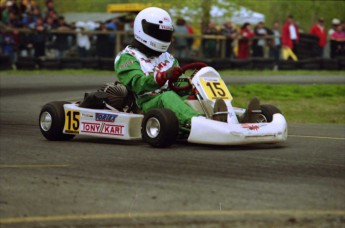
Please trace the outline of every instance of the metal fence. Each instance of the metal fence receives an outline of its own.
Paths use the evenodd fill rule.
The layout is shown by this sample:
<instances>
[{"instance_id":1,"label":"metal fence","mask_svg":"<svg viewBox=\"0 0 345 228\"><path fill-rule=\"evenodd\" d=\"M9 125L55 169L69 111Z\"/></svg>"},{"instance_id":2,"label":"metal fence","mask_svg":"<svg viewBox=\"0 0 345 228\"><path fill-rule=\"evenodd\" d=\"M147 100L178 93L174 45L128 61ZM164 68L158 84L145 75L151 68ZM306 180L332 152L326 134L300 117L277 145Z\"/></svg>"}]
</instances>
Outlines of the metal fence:
<instances>
[{"instance_id":1,"label":"metal fence","mask_svg":"<svg viewBox=\"0 0 345 228\"><path fill-rule=\"evenodd\" d=\"M14 51L13 56L3 56L0 51L1 60L0 69L16 68L23 69L33 69L42 68L51 69L74 68L91 68L112 70L115 55L121 51L126 45L130 44L133 38L132 32L120 31L113 32L105 31L69 31L51 30L44 32L37 32L27 29L14 29L2 32L3 35L7 32L15 34L17 42L14 46ZM272 69L277 66L281 69L330 69L332 70L343 69L344 59L315 59L316 54L317 38L308 34L301 34L301 40L296 53L299 58L298 62L277 60L270 57L268 44L264 48L264 53L262 57L238 60L233 54L231 57L226 56L228 45L226 36L220 35L180 35L174 34L173 41L169 51L174 54L178 54L178 49L175 44L176 39L181 38L188 38L193 40L193 43L188 46L188 57L177 57L182 65L189 62L196 61L203 61L219 69ZM79 47L77 41L79 36L83 36L90 41L90 48L86 50ZM210 57L205 52L205 43L213 41L214 49L214 55ZM232 42L231 50L236 50L238 39ZM267 41L276 37L271 36L266 36ZM262 37L254 37L253 40L258 39L262 39Z\"/></svg>"},{"instance_id":2,"label":"metal fence","mask_svg":"<svg viewBox=\"0 0 345 228\"><path fill-rule=\"evenodd\" d=\"M90 56L96 56L95 52L96 46L100 40L106 48L104 49L113 50L113 56L106 56L109 57L113 57L123 49L126 45L130 44L133 37L133 33L124 31L88 31L80 32L73 30L64 31L58 30L50 30L43 32L38 32L28 29L11 29L7 32L12 32L16 34L18 42L15 48L18 56L21 56L20 50L29 49L23 45L23 38L25 42L31 42L34 50L34 46L37 42L37 37L40 37L41 43L43 37L45 45L45 49L48 53L46 57L53 57L49 52L52 49L59 49L60 44L53 42L58 42L57 39L63 36L67 37L66 42L68 42L67 56L77 56L76 49L78 48L77 41L77 35L86 35L90 41L91 45L90 52ZM216 42L216 55L213 57L220 58L226 58L226 44L227 38L222 35L205 35L201 34L185 35L174 34L174 39L179 38L191 39L194 41L192 45L187 47L191 50L191 56L197 56L204 55L203 50L203 43L210 41ZM103 39L99 39L101 37L107 37L114 42L104 43ZM170 50L172 53L176 52L173 38L173 41ZM268 36L267 39L273 38L273 36ZM252 39L259 39L257 36ZM236 44L237 40L233 43Z\"/></svg>"}]
</instances>

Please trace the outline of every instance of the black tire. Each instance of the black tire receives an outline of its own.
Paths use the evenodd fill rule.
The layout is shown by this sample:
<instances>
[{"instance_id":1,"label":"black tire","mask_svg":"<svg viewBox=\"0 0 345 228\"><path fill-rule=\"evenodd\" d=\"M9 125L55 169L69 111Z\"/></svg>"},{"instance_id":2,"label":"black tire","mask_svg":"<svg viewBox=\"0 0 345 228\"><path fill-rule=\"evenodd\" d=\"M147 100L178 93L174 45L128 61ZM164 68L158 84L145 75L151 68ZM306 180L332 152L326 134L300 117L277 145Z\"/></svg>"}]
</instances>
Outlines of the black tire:
<instances>
[{"instance_id":1,"label":"black tire","mask_svg":"<svg viewBox=\"0 0 345 228\"><path fill-rule=\"evenodd\" d=\"M143 140L152 146L160 148L164 147L168 147L172 145L176 141L179 130L179 123L175 114L175 113L168 109L152 109L144 115L144 118L142 124L142 136Z\"/></svg>"},{"instance_id":2,"label":"black tire","mask_svg":"<svg viewBox=\"0 0 345 228\"><path fill-rule=\"evenodd\" d=\"M65 120L65 114L63 106L64 104L68 104L70 102L60 101L55 101L47 104L42 107L39 117L39 125L42 135L47 139L53 141L64 141L71 140L76 135L64 134L63 131ZM46 119L47 120L48 120L51 119L51 122L50 126L44 123Z\"/></svg>"},{"instance_id":3,"label":"black tire","mask_svg":"<svg viewBox=\"0 0 345 228\"><path fill-rule=\"evenodd\" d=\"M281 112L278 108L273 105L263 104L265 105L261 105L260 104L261 114L265 117L266 121L259 121L262 122L272 122L273 119L273 115L277 113L281 113Z\"/></svg>"}]
</instances>

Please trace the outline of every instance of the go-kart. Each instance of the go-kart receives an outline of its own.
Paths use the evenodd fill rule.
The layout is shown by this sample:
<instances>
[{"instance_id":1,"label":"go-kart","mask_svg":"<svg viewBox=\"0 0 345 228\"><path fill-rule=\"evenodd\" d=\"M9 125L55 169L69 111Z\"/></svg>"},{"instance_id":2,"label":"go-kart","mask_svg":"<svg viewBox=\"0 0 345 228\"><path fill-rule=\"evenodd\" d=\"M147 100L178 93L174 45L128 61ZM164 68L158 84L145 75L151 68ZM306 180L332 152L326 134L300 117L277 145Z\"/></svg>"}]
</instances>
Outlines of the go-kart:
<instances>
[{"instance_id":1,"label":"go-kart","mask_svg":"<svg viewBox=\"0 0 345 228\"><path fill-rule=\"evenodd\" d=\"M76 134L126 140L138 140L142 139L153 147L167 147L171 145L178 139L185 139L191 143L215 145L237 145L259 143L279 143L287 140L287 122L278 108L272 105L260 105L259 111L233 107L231 103L232 99L230 92L219 74L215 69L203 63L193 63L182 67L183 71L194 70L191 75L177 82L168 82L168 87L174 91L190 91L190 96L185 102L193 108L205 115L192 118L190 128L181 127L174 112L165 108L151 110L144 114L135 106L135 97L121 84L116 83L108 84L98 91L85 95L84 100L68 102L64 101L54 101L43 106L39 116L39 127L44 137L49 140L71 140ZM249 112L255 112L256 118L254 122L245 122L243 116ZM218 99L223 100L226 106L226 110L220 111L214 110ZM218 115L225 115L225 122L215 120ZM117 98L117 105L110 105L112 98Z\"/></svg>"}]
</instances>

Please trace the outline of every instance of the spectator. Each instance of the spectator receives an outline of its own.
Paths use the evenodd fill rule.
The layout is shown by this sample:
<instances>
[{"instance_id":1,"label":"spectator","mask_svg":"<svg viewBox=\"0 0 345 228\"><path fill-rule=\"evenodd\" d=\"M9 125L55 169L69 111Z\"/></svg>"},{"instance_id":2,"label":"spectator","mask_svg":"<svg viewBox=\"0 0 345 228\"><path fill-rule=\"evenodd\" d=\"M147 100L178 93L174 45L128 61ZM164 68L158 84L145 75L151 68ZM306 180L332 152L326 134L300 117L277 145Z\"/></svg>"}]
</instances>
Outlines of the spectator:
<instances>
[{"instance_id":1,"label":"spectator","mask_svg":"<svg viewBox=\"0 0 345 228\"><path fill-rule=\"evenodd\" d=\"M328 32L329 37L332 35L338 25L341 23L339 19L335 18L333 19L332 20L332 25Z\"/></svg>"},{"instance_id":2,"label":"spectator","mask_svg":"<svg viewBox=\"0 0 345 228\"><path fill-rule=\"evenodd\" d=\"M203 42L203 50L204 56L208 58L212 58L216 57L217 49L217 40L213 38L211 39L204 39ZM208 26L203 32L204 35L218 35L218 31L215 22L211 20L208 25Z\"/></svg>"},{"instance_id":3,"label":"spectator","mask_svg":"<svg viewBox=\"0 0 345 228\"><path fill-rule=\"evenodd\" d=\"M336 31L337 26L341 24L341 21L339 19L335 18L332 21L332 26L330 30L328 32L329 42L330 52L330 56L331 58L335 58L336 54L337 44L335 43L338 43L331 38L332 34Z\"/></svg>"},{"instance_id":4,"label":"spectator","mask_svg":"<svg viewBox=\"0 0 345 228\"><path fill-rule=\"evenodd\" d=\"M7 23L10 27L17 28L19 28L21 25L20 21L15 13L11 11L10 13L9 11L9 15Z\"/></svg>"},{"instance_id":5,"label":"spectator","mask_svg":"<svg viewBox=\"0 0 345 228\"><path fill-rule=\"evenodd\" d=\"M32 22L32 15L30 13L24 12L22 15L20 22L21 26L25 27L29 27L29 26Z\"/></svg>"},{"instance_id":6,"label":"spectator","mask_svg":"<svg viewBox=\"0 0 345 228\"><path fill-rule=\"evenodd\" d=\"M60 16L58 21L59 23L57 29L57 30L61 32L56 34L55 47L57 49L58 53L58 58L60 59L66 56L67 52L68 51L70 47L69 40L69 34L65 33L64 32L73 30L72 29L72 27L68 24L65 22L65 18L62 16Z\"/></svg>"},{"instance_id":7,"label":"spectator","mask_svg":"<svg viewBox=\"0 0 345 228\"><path fill-rule=\"evenodd\" d=\"M268 32L267 31L265 27L263 22L259 22L255 28L254 27L255 38L253 41L253 47L252 45L253 52L252 56L255 57L263 58L264 56L264 48L266 45L266 37Z\"/></svg>"},{"instance_id":8,"label":"spectator","mask_svg":"<svg viewBox=\"0 0 345 228\"><path fill-rule=\"evenodd\" d=\"M5 7L2 11L1 14L1 20L4 24L9 25L12 27L18 26L20 25L16 23L20 21L19 19L20 13L19 8L16 3L15 1L9 0L5 3Z\"/></svg>"},{"instance_id":9,"label":"spectator","mask_svg":"<svg viewBox=\"0 0 345 228\"><path fill-rule=\"evenodd\" d=\"M225 37L226 35L225 48L226 49L225 54L226 58L233 58L234 55L233 50L233 41L237 38L238 34L236 28L235 29L231 21L227 21L224 25L223 28L222 33Z\"/></svg>"},{"instance_id":10,"label":"spectator","mask_svg":"<svg viewBox=\"0 0 345 228\"><path fill-rule=\"evenodd\" d=\"M43 16L41 16L41 12L39 8L38 7L34 7L32 8L31 17L32 17L31 22L32 20L34 27L36 23L38 19L39 19Z\"/></svg>"},{"instance_id":11,"label":"spectator","mask_svg":"<svg viewBox=\"0 0 345 228\"><path fill-rule=\"evenodd\" d=\"M244 23L244 24L241 28L240 32L240 36L238 50L238 59L248 59L250 56L250 48L252 43L252 39L254 36L254 34L252 30L251 29L251 25L248 23Z\"/></svg>"},{"instance_id":12,"label":"spectator","mask_svg":"<svg viewBox=\"0 0 345 228\"><path fill-rule=\"evenodd\" d=\"M35 28L33 36L33 41L35 53L34 56L36 57L40 57L45 56L45 52L46 38L47 37L46 30L42 17L39 17L36 22Z\"/></svg>"},{"instance_id":13,"label":"spectator","mask_svg":"<svg viewBox=\"0 0 345 228\"><path fill-rule=\"evenodd\" d=\"M85 23L80 21L76 23L76 30L77 32L76 37L78 53L79 57L89 57L90 55L91 43L89 35L84 33L85 31L85 27L86 27Z\"/></svg>"},{"instance_id":14,"label":"spectator","mask_svg":"<svg viewBox=\"0 0 345 228\"><path fill-rule=\"evenodd\" d=\"M36 1L34 0L21 0L20 4L19 5L19 9L21 14L28 13L26 14L30 14L32 11L33 7L36 7L37 5Z\"/></svg>"},{"instance_id":15,"label":"spectator","mask_svg":"<svg viewBox=\"0 0 345 228\"><path fill-rule=\"evenodd\" d=\"M113 34L99 33L96 36L96 55L97 57L108 58L112 58L114 54L115 44L115 39ZM109 32L109 30L107 28L107 24L102 22L101 22L98 29L96 29L96 31L103 32Z\"/></svg>"},{"instance_id":16,"label":"spectator","mask_svg":"<svg viewBox=\"0 0 345 228\"><path fill-rule=\"evenodd\" d=\"M54 11L49 11L47 16L45 18L47 24L49 19L50 20L49 23L52 27L52 29L56 29L59 25L59 18L58 14Z\"/></svg>"},{"instance_id":17,"label":"spectator","mask_svg":"<svg viewBox=\"0 0 345 228\"><path fill-rule=\"evenodd\" d=\"M48 33L46 39L46 56L52 58L56 57L58 54L57 55L54 45L55 47L55 41L56 37L54 34L50 33ZM45 26L47 30L49 30L56 29L58 26L56 22L54 21L53 17L48 16L45 20Z\"/></svg>"},{"instance_id":18,"label":"spectator","mask_svg":"<svg viewBox=\"0 0 345 228\"><path fill-rule=\"evenodd\" d=\"M10 11L14 13L16 15L20 16L20 9L18 5L17 4L17 0L6 0L8 1L6 2L11 4L11 9Z\"/></svg>"},{"instance_id":19,"label":"spectator","mask_svg":"<svg viewBox=\"0 0 345 228\"><path fill-rule=\"evenodd\" d=\"M272 29L272 34L274 37L272 40L271 44L270 42L269 56L275 60L275 64L277 64L279 60L280 56L281 44L280 37L280 33L279 24L278 22L274 22Z\"/></svg>"},{"instance_id":20,"label":"spectator","mask_svg":"<svg viewBox=\"0 0 345 228\"><path fill-rule=\"evenodd\" d=\"M330 38L332 43L333 43L334 49L333 57L331 58L344 57L345 57L345 33L341 24L338 24L338 25L333 33L332 33Z\"/></svg>"},{"instance_id":21,"label":"spectator","mask_svg":"<svg viewBox=\"0 0 345 228\"><path fill-rule=\"evenodd\" d=\"M14 32L8 31L6 31L2 33L2 49L3 55L8 56L10 57L13 69L15 67L16 57L16 40Z\"/></svg>"},{"instance_id":22,"label":"spectator","mask_svg":"<svg viewBox=\"0 0 345 228\"><path fill-rule=\"evenodd\" d=\"M186 22L186 27L188 31L189 36L190 35L193 35L194 34L193 27ZM189 50L190 50L194 42L194 38L192 37L190 37L187 39L188 45Z\"/></svg>"},{"instance_id":23,"label":"spectator","mask_svg":"<svg viewBox=\"0 0 345 228\"><path fill-rule=\"evenodd\" d=\"M34 56L33 41L33 34L30 32L23 32L19 33L19 47L18 45L19 51L19 55L22 57L30 57Z\"/></svg>"},{"instance_id":24,"label":"spectator","mask_svg":"<svg viewBox=\"0 0 345 228\"><path fill-rule=\"evenodd\" d=\"M295 54L295 51L297 44L299 40L299 31L298 27L294 22L293 16L289 15L287 19L282 28L282 38L281 36L282 41L283 53L283 58L286 60L290 57L295 61L299 60Z\"/></svg>"},{"instance_id":25,"label":"spectator","mask_svg":"<svg viewBox=\"0 0 345 228\"><path fill-rule=\"evenodd\" d=\"M46 3L46 7L43 12L44 19L45 18L47 18L51 13L52 12L57 15L58 15L58 14L55 9L54 2L53 0L47 0Z\"/></svg>"},{"instance_id":26,"label":"spectator","mask_svg":"<svg viewBox=\"0 0 345 228\"><path fill-rule=\"evenodd\" d=\"M133 32L134 20L132 20L128 23L126 23L124 29L126 33L125 33L123 45L125 47L129 45L133 42L134 38L133 37Z\"/></svg>"},{"instance_id":27,"label":"spectator","mask_svg":"<svg viewBox=\"0 0 345 228\"><path fill-rule=\"evenodd\" d=\"M323 57L324 53L324 47L325 47L327 43L327 39L326 30L324 26L324 20L323 18L319 18L318 22L312 26L312 27L310 30L310 34L312 34L318 37L319 39L318 47L318 51L319 57Z\"/></svg>"},{"instance_id":28,"label":"spectator","mask_svg":"<svg viewBox=\"0 0 345 228\"><path fill-rule=\"evenodd\" d=\"M174 30L177 36L175 36L174 44L175 48L175 57L179 59L182 58L186 59L188 56L188 37L185 36L189 34L187 27L186 26L186 21L183 19L178 19L176 22L176 26Z\"/></svg>"},{"instance_id":29,"label":"spectator","mask_svg":"<svg viewBox=\"0 0 345 228\"><path fill-rule=\"evenodd\" d=\"M106 55L112 58L114 57L115 53L116 36L115 33L116 32L118 28L116 19L114 19L107 23L106 22L106 27L108 31L112 31L113 33L109 35L108 34L108 39L106 43L104 44L108 46L107 52L109 53Z\"/></svg>"},{"instance_id":30,"label":"spectator","mask_svg":"<svg viewBox=\"0 0 345 228\"><path fill-rule=\"evenodd\" d=\"M10 14L13 3L9 1L7 3L6 1L5 7L2 11L1 16L1 20L4 24L8 24L9 18L9 14Z\"/></svg>"},{"instance_id":31,"label":"spectator","mask_svg":"<svg viewBox=\"0 0 345 228\"><path fill-rule=\"evenodd\" d=\"M55 29L59 26L58 25L54 19L53 17L49 16L47 18L46 16L45 23L45 24L48 30Z\"/></svg>"}]
</instances>

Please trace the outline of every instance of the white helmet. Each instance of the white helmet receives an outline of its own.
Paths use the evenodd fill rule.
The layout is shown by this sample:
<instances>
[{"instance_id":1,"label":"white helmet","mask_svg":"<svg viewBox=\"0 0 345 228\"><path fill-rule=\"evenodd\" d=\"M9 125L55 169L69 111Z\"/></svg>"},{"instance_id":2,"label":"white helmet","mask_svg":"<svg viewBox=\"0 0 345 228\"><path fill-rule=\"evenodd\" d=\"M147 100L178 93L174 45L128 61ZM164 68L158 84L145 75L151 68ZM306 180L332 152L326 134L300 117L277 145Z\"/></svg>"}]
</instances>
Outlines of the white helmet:
<instances>
[{"instance_id":1,"label":"white helmet","mask_svg":"<svg viewBox=\"0 0 345 228\"><path fill-rule=\"evenodd\" d=\"M154 7L149 7L139 12L135 19L134 24L134 35L135 39L149 48L155 51L160 52L166 52L171 44L171 40L173 31L173 26L171 18L169 14L164 10L160 8Z\"/></svg>"}]
</instances>

